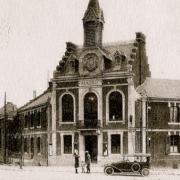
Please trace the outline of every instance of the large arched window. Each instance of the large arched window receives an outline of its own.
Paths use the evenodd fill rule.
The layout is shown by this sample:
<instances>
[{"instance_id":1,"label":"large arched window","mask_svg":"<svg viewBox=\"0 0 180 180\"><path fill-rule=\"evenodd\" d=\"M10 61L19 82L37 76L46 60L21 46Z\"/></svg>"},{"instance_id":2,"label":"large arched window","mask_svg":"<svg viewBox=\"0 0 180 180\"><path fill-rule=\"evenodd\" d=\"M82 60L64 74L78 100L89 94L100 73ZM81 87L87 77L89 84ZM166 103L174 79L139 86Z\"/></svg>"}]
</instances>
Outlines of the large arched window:
<instances>
[{"instance_id":1,"label":"large arched window","mask_svg":"<svg viewBox=\"0 0 180 180\"><path fill-rule=\"evenodd\" d=\"M115 92L111 92L109 95L109 121L122 121L123 119L123 98L121 93L117 91L113 91Z\"/></svg>"},{"instance_id":2,"label":"large arched window","mask_svg":"<svg viewBox=\"0 0 180 180\"><path fill-rule=\"evenodd\" d=\"M74 104L73 97L69 94L65 94L62 98L62 122L73 122L74 120Z\"/></svg>"}]
</instances>

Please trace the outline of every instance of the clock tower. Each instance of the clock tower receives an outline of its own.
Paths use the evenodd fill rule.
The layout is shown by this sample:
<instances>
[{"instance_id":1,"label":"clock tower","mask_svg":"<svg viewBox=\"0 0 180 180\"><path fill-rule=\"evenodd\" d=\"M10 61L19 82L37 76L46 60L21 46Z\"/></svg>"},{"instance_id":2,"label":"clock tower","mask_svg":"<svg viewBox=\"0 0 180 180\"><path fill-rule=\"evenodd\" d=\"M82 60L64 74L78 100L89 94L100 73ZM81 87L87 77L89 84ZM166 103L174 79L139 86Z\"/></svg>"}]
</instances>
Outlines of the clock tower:
<instances>
[{"instance_id":1,"label":"clock tower","mask_svg":"<svg viewBox=\"0 0 180 180\"><path fill-rule=\"evenodd\" d=\"M102 35L104 24L104 19L103 12L100 8L99 1L97 0L89 0L89 2L88 7L86 11L83 19L84 33L84 47L102 47Z\"/></svg>"}]
</instances>

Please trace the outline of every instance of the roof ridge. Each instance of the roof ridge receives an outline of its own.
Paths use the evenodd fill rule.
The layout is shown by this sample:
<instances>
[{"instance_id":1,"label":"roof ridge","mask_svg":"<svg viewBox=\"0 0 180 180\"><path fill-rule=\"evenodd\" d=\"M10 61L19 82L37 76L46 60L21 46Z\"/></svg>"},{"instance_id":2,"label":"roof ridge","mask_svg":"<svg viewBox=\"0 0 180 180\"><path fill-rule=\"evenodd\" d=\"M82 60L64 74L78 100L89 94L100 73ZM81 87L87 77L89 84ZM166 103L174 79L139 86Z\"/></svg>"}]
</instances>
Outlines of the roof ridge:
<instances>
[{"instance_id":1,"label":"roof ridge","mask_svg":"<svg viewBox=\"0 0 180 180\"><path fill-rule=\"evenodd\" d=\"M27 106L41 97L47 93L50 92L48 88L47 90L46 90L41 94L35 98L30 100L28 101L30 102L28 102L24 105L17 109L19 110L23 109L26 105Z\"/></svg>"}]
</instances>

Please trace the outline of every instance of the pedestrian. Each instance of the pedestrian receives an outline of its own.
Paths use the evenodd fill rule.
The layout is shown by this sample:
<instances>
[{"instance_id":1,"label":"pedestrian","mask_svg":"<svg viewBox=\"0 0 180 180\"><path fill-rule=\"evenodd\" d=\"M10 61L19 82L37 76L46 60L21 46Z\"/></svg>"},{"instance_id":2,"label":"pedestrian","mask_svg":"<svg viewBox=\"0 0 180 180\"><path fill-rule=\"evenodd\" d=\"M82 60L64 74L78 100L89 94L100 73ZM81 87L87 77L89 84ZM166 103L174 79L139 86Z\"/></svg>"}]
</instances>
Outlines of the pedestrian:
<instances>
[{"instance_id":1,"label":"pedestrian","mask_svg":"<svg viewBox=\"0 0 180 180\"><path fill-rule=\"evenodd\" d=\"M86 151L86 161L87 169L87 173L90 173L90 167L91 161L91 157L88 151Z\"/></svg>"},{"instance_id":2,"label":"pedestrian","mask_svg":"<svg viewBox=\"0 0 180 180\"><path fill-rule=\"evenodd\" d=\"M85 173L85 170L86 164L83 160L81 163L82 173Z\"/></svg>"},{"instance_id":3,"label":"pedestrian","mask_svg":"<svg viewBox=\"0 0 180 180\"><path fill-rule=\"evenodd\" d=\"M75 173L77 174L78 173L79 163L79 156L76 150L74 154L75 162Z\"/></svg>"}]
</instances>

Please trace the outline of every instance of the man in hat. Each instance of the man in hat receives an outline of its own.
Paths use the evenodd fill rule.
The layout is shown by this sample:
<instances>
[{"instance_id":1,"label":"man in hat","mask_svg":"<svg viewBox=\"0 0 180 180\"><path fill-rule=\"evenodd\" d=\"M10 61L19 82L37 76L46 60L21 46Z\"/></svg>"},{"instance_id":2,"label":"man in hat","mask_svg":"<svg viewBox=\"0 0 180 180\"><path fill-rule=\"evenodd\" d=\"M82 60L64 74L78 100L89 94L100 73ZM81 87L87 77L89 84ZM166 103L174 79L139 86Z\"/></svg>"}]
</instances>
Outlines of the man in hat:
<instances>
[{"instance_id":1,"label":"man in hat","mask_svg":"<svg viewBox=\"0 0 180 180\"><path fill-rule=\"evenodd\" d=\"M90 167L91 161L91 157L88 151L86 151L86 161L87 169L87 173L90 173Z\"/></svg>"}]
</instances>

